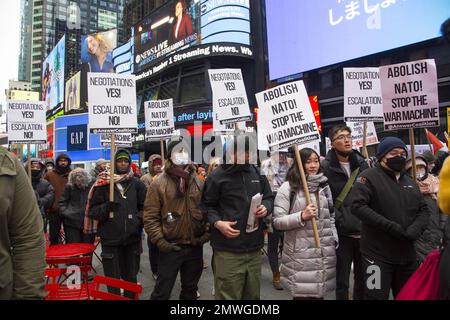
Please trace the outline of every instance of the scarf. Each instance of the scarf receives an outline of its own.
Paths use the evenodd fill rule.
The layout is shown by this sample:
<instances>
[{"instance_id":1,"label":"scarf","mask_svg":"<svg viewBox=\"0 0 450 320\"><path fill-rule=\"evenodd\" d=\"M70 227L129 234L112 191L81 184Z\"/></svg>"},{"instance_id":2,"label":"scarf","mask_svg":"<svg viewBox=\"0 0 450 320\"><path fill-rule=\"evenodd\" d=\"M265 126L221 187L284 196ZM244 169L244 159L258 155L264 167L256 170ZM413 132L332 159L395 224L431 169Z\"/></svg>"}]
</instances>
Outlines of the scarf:
<instances>
[{"instance_id":1,"label":"scarf","mask_svg":"<svg viewBox=\"0 0 450 320\"><path fill-rule=\"evenodd\" d=\"M308 175L307 178L308 189L310 193L314 193L318 191L319 187L329 180L328 179L328 178L321 173L319 173L315 175Z\"/></svg>"},{"instance_id":2,"label":"scarf","mask_svg":"<svg viewBox=\"0 0 450 320\"><path fill-rule=\"evenodd\" d=\"M439 190L439 179L434 176L430 174L428 174L428 176L425 180L417 182L420 190L422 194L428 194L433 198L431 199L437 200L437 194Z\"/></svg>"},{"instance_id":3,"label":"scarf","mask_svg":"<svg viewBox=\"0 0 450 320\"><path fill-rule=\"evenodd\" d=\"M169 176L176 180L178 185L177 190L177 194L180 198L181 197L185 196L187 188L187 183L189 176L189 167L183 168L179 166L173 166L169 168L168 168L166 172Z\"/></svg>"},{"instance_id":4,"label":"scarf","mask_svg":"<svg viewBox=\"0 0 450 320\"><path fill-rule=\"evenodd\" d=\"M110 171L102 171L97 177L97 179L89 191L88 198L85 211L84 224L84 228L83 232L86 234L95 234L97 231L98 221L90 218L88 213L89 213L90 202L92 198L95 187L99 187L109 185L110 181ZM118 184L132 179L134 175L133 171L130 169L128 173L119 175L115 174L114 177L114 183ZM118 189L121 190L123 189L121 185L118 185Z\"/></svg>"}]
</instances>

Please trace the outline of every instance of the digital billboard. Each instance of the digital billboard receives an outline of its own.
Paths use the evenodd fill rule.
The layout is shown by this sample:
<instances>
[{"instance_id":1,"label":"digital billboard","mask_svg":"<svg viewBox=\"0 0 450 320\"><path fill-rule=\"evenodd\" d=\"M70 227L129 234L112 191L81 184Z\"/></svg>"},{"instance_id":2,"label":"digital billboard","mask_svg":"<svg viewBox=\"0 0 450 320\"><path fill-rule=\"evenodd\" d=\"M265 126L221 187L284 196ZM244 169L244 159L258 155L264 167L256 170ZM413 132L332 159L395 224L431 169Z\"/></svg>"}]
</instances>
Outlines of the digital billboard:
<instances>
[{"instance_id":1,"label":"digital billboard","mask_svg":"<svg viewBox=\"0 0 450 320\"><path fill-rule=\"evenodd\" d=\"M65 59L65 35L64 35L50 53L43 63L42 68L41 100L45 102L47 112L48 111L58 106L59 104L64 102L64 81Z\"/></svg>"},{"instance_id":2,"label":"digital billboard","mask_svg":"<svg viewBox=\"0 0 450 320\"><path fill-rule=\"evenodd\" d=\"M208 0L204 1L194 0L176 1L172 0L134 26L132 33L134 40L134 72L137 74L154 66L159 65L152 73L159 72L169 65L190 59L211 55L234 55L251 56L250 44L250 0ZM233 46L229 45L225 48L213 47L209 44L216 44L223 43L237 44ZM197 50L188 49L194 46Z\"/></svg>"},{"instance_id":3,"label":"digital billboard","mask_svg":"<svg viewBox=\"0 0 450 320\"><path fill-rule=\"evenodd\" d=\"M80 109L80 94L81 78L81 74L82 73L78 72L71 78L66 82L65 91L65 112L67 113L68 111Z\"/></svg>"},{"instance_id":4,"label":"digital billboard","mask_svg":"<svg viewBox=\"0 0 450 320\"><path fill-rule=\"evenodd\" d=\"M88 72L103 72L114 73L114 67L112 61L112 51L117 45L117 29L106 31L88 35L83 35L81 39L82 40L81 49L81 55L82 69L84 69Z\"/></svg>"},{"instance_id":5,"label":"digital billboard","mask_svg":"<svg viewBox=\"0 0 450 320\"><path fill-rule=\"evenodd\" d=\"M39 101L39 92L28 91L20 90L11 90L10 93L10 100L20 100Z\"/></svg>"},{"instance_id":6,"label":"digital billboard","mask_svg":"<svg viewBox=\"0 0 450 320\"><path fill-rule=\"evenodd\" d=\"M276 79L368 55L435 38L440 36L440 26L450 16L450 1L446 0L425 1L421 0L392 0L388 1L366 0L355 1L345 0L282 0L266 0L266 13L270 79Z\"/></svg>"},{"instance_id":7,"label":"digital billboard","mask_svg":"<svg viewBox=\"0 0 450 320\"><path fill-rule=\"evenodd\" d=\"M112 59L115 71L119 74L131 74L133 70L133 66L132 49L134 44L131 38L128 42L121 46L114 49L113 52L113 57Z\"/></svg>"}]
</instances>

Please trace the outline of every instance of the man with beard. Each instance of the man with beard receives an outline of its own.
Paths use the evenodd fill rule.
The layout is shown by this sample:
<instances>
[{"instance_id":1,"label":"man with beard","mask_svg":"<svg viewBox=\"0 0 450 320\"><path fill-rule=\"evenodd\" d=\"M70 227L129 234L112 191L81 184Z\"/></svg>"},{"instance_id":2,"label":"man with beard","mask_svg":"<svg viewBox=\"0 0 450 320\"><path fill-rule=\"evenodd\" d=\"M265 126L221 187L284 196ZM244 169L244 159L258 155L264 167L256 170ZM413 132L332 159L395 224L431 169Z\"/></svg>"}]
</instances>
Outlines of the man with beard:
<instances>
[{"instance_id":1,"label":"man with beard","mask_svg":"<svg viewBox=\"0 0 450 320\"><path fill-rule=\"evenodd\" d=\"M43 179L43 175L46 169L46 167L43 162L36 158L30 159L31 163L31 176L32 186L35 192L37 197L37 201L44 223L44 233L48 232L47 231L47 224L46 211L50 208L53 203L55 195L54 190L52 186L47 180ZM28 164L27 162L24 167L27 168Z\"/></svg>"},{"instance_id":2,"label":"man with beard","mask_svg":"<svg viewBox=\"0 0 450 320\"><path fill-rule=\"evenodd\" d=\"M224 156L228 163L220 165L206 180L202 200L202 210L211 224L211 245L213 249L213 266L215 282L215 299L220 300L260 300L261 250L264 245L264 223L262 219L273 211L273 195L266 176L260 175L257 167L250 163L256 163L255 153L250 153L250 148L257 145L252 143L249 136L242 135L236 137L227 143ZM258 229L252 232L246 231L252 197L258 194L262 195L262 202L256 209L255 218L258 222Z\"/></svg>"},{"instance_id":3,"label":"man with beard","mask_svg":"<svg viewBox=\"0 0 450 320\"><path fill-rule=\"evenodd\" d=\"M197 300L198 283L203 269L203 244L210 239L206 225L199 207L203 183L197 178L196 171L190 160L189 154L178 140L172 140L168 145L167 158L164 172L156 178L149 188L145 203L144 217L145 229L152 243L156 244L160 250L158 266L158 275L154 289L151 295L151 300L168 300L179 272L180 273L181 285L180 300Z\"/></svg>"},{"instance_id":4,"label":"man with beard","mask_svg":"<svg viewBox=\"0 0 450 320\"><path fill-rule=\"evenodd\" d=\"M120 279L131 282L137 283L137 275L139 271L141 248L141 238L143 223L142 216L146 190L145 185L136 177L131 169L131 157L128 151L122 149L117 151L115 158L116 175L114 175L114 201L109 201L110 171L105 171L99 174L88 200L88 212L89 218L98 221L98 235L101 239L102 247L101 257L105 276ZM108 287L109 292L120 296L120 289ZM125 291L125 297L133 298L133 293Z\"/></svg>"},{"instance_id":5,"label":"man with beard","mask_svg":"<svg viewBox=\"0 0 450 320\"><path fill-rule=\"evenodd\" d=\"M351 129L344 124L340 124L331 128L328 135L331 141L332 148L327 154L325 160L322 161L322 166L332 192L333 197L337 232L338 232L339 242L336 252L337 263L336 268L336 300L349 300L349 280L352 263L353 265L354 279L353 300L359 300L363 299L364 286L363 279L362 261L360 251L360 222L356 217L351 214L351 209L352 199L350 195L350 191L359 173L369 168L363 157L358 151L352 149L352 140Z\"/></svg>"},{"instance_id":6,"label":"man with beard","mask_svg":"<svg viewBox=\"0 0 450 320\"><path fill-rule=\"evenodd\" d=\"M48 214L50 233L50 241L51 245L59 244L63 241L60 236L60 232L62 221L61 217L59 213L59 201L63 192L68 181L68 176L71 170L70 166L71 164L71 160L68 155L64 154L60 154L56 159L56 164L54 169L47 172L44 178L50 182L54 189L55 193L55 198L52 207L49 209Z\"/></svg>"}]
</instances>

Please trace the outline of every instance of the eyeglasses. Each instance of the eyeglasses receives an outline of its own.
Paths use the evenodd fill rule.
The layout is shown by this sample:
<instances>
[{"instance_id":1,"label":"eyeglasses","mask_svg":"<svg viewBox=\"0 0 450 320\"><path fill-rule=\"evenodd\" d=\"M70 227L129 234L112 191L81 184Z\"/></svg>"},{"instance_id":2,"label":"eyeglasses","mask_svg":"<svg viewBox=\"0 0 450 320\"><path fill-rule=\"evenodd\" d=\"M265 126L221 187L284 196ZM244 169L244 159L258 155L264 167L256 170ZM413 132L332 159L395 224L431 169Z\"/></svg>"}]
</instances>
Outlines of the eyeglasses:
<instances>
[{"instance_id":1,"label":"eyeglasses","mask_svg":"<svg viewBox=\"0 0 450 320\"><path fill-rule=\"evenodd\" d=\"M348 140L352 140L352 136L350 135L340 135L333 140L334 141L338 140L341 141Z\"/></svg>"}]
</instances>

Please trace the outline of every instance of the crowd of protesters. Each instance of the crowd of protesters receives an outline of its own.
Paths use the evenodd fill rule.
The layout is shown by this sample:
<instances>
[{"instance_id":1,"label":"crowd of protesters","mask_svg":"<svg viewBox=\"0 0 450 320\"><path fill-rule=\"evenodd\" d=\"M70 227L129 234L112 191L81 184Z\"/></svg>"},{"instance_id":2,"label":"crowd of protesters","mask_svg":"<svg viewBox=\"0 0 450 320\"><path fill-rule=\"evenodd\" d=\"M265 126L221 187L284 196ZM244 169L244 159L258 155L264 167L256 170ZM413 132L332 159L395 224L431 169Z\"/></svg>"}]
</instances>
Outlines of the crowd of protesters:
<instances>
[{"instance_id":1,"label":"crowd of protesters","mask_svg":"<svg viewBox=\"0 0 450 320\"><path fill-rule=\"evenodd\" d=\"M274 289L285 290L296 300L323 300L328 293L334 292L337 300L389 299L391 289L394 298L431 251L441 250L440 273L440 297L450 300L450 219L445 219L450 213L450 161L447 152L436 157L429 152L415 157L415 168L405 143L395 136L381 139L374 159L366 159L353 147L351 129L342 124L329 129L331 148L323 159L314 149L301 148L298 159L292 149L274 153L258 167L250 136L240 135L228 140L223 147L223 158L213 158L206 167L192 163L189 148L181 139L168 142L165 160L155 153L148 158L148 172L142 175L132 162L130 153L122 148L114 155L115 175L111 177L108 160L99 159L90 173L80 167L72 170L70 156L59 154L54 163L50 160L30 159L31 180L21 163L8 151L0 148L0 266L0 299L39 299L44 297L45 233L51 245L63 243L94 243L96 236L100 241L104 275L136 283L141 261L143 232L147 235L150 267L155 283L150 300L169 300L179 273L181 284L180 300L194 300L199 297L198 286L204 267L203 246L209 242L213 252L211 265L214 277L214 294L216 299L239 300L243 299L256 300L260 298L262 251L267 235L267 251ZM259 195L262 201L255 209L256 229L249 231L247 223L252 199ZM114 181L114 201L110 201L109 193L110 181ZM373 270L378 270L379 279L372 286ZM114 294L121 294L120 289L108 288ZM353 272L353 291L349 277ZM131 292L124 291L123 296L131 297ZM306 184L301 179L304 171Z\"/></svg>"}]
</instances>

